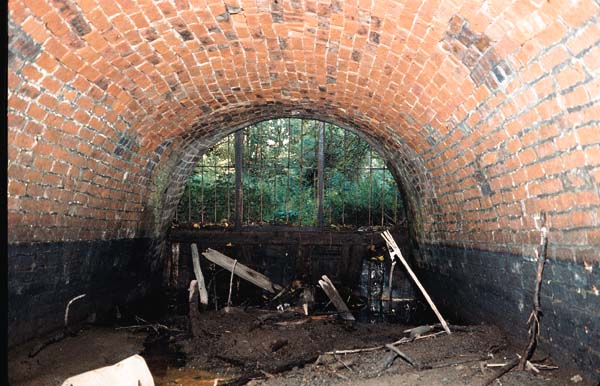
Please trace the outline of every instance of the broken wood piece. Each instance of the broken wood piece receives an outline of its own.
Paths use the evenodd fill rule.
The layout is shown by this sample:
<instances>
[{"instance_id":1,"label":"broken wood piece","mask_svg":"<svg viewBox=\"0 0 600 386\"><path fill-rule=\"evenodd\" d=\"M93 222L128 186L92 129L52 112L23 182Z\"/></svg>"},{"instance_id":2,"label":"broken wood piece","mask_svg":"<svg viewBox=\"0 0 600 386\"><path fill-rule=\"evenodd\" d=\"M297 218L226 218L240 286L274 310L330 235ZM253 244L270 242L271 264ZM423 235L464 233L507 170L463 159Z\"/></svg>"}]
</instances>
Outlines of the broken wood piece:
<instances>
[{"instance_id":1,"label":"broken wood piece","mask_svg":"<svg viewBox=\"0 0 600 386\"><path fill-rule=\"evenodd\" d=\"M197 281L200 297L200 303L204 305L208 305L208 294L203 274L201 268L199 259L199 255L197 247L195 243L191 243L191 247L193 266L194 273Z\"/></svg>"},{"instance_id":2,"label":"broken wood piece","mask_svg":"<svg viewBox=\"0 0 600 386\"><path fill-rule=\"evenodd\" d=\"M387 368L391 366L396 358L397 357L399 357L413 367L419 370L420 366L409 356L405 353L399 350L398 348L391 344L386 344L385 347L393 352L393 355L389 358L386 359L386 364L385 362L384 368Z\"/></svg>"},{"instance_id":3,"label":"broken wood piece","mask_svg":"<svg viewBox=\"0 0 600 386\"><path fill-rule=\"evenodd\" d=\"M188 302L191 303L193 299L195 293L195 289L197 286L197 280L191 280L188 289L189 294L188 297Z\"/></svg>"},{"instance_id":4,"label":"broken wood piece","mask_svg":"<svg viewBox=\"0 0 600 386\"><path fill-rule=\"evenodd\" d=\"M479 385L482 386L488 386L496 380L514 368L519 362L519 358L516 358L508 362L498 369L493 373L484 378Z\"/></svg>"},{"instance_id":5,"label":"broken wood piece","mask_svg":"<svg viewBox=\"0 0 600 386\"><path fill-rule=\"evenodd\" d=\"M393 261L395 256L399 259L404 266L415 283L420 290L439 320L447 334L450 334L451 332L447 323L440 313L427 292L418 279L415 274L406 261L391 234L387 229L382 235L388 246L390 253L390 257Z\"/></svg>"},{"instance_id":6,"label":"broken wood piece","mask_svg":"<svg viewBox=\"0 0 600 386\"><path fill-rule=\"evenodd\" d=\"M337 290L329 278L325 275L323 275L321 280L319 280L319 284L336 308L340 312L340 316L345 320L354 321L355 319L348 307L339 294Z\"/></svg>"},{"instance_id":7,"label":"broken wood piece","mask_svg":"<svg viewBox=\"0 0 600 386\"><path fill-rule=\"evenodd\" d=\"M202 253L209 261L226 269L230 272L234 270L234 263L235 265L235 274L241 278L269 292L274 294L282 290L283 287L274 283L266 276L240 263L235 264L235 260L215 250L209 248L207 251Z\"/></svg>"},{"instance_id":8,"label":"broken wood piece","mask_svg":"<svg viewBox=\"0 0 600 386\"><path fill-rule=\"evenodd\" d=\"M314 287L310 286L312 287L306 287L303 289L302 298L302 303L303 301L302 307L304 312L308 317L309 312L309 308L314 302Z\"/></svg>"},{"instance_id":9,"label":"broken wood piece","mask_svg":"<svg viewBox=\"0 0 600 386\"><path fill-rule=\"evenodd\" d=\"M198 305L196 298L199 302L199 294L196 294L194 290L195 286L191 283L189 284L192 289L189 297L188 318L191 335L195 337L201 336L202 331L199 324L200 317L200 313Z\"/></svg>"},{"instance_id":10,"label":"broken wood piece","mask_svg":"<svg viewBox=\"0 0 600 386\"><path fill-rule=\"evenodd\" d=\"M113 365L100 368L83 373L69 378L62 383L62 386L104 386L108 385L117 386L129 386L134 385L151 386L155 385L153 378L145 361L140 355L134 355Z\"/></svg>"},{"instance_id":11,"label":"broken wood piece","mask_svg":"<svg viewBox=\"0 0 600 386\"><path fill-rule=\"evenodd\" d=\"M405 330L403 332L409 334L409 338L414 339L423 335L431 331L435 328L435 326L425 325L421 326L420 326Z\"/></svg>"},{"instance_id":12,"label":"broken wood piece","mask_svg":"<svg viewBox=\"0 0 600 386\"><path fill-rule=\"evenodd\" d=\"M526 369L534 372L537 374L541 371L528 360L525 363L525 365ZM517 357L520 359L520 363L523 360L521 355L517 354L516 353Z\"/></svg>"},{"instance_id":13,"label":"broken wood piece","mask_svg":"<svg viewBox=\"0 0 600 386\"><path fill-rule=\"evenodd\" d=\"M269 375L275 375L284 372L288 371L296 367L300 368L304 367L307 363L313 363L317 360L319 355L317 354L311 356L292 360L292 361L283 364L268 372ZM249 374L243 375L233 380L226 381L220 385L224 386L241 386L246 384L253 379L265 378L265 374L262 370L258 370L253 372Z\"/></svg>"},{"instance_id":14,"label":"broken wood piece","mask_svg":"<svg viewBox=\"0 0 600 386\"><path fill-rule=\"evenodd\" d=\"M304 324L310 320L312 320L309 318L306 318L302 319L289 321L285 321L279 322L274 323L274 325L279 326L293 326L300 325Z\"/></svg>"}]
</instances>

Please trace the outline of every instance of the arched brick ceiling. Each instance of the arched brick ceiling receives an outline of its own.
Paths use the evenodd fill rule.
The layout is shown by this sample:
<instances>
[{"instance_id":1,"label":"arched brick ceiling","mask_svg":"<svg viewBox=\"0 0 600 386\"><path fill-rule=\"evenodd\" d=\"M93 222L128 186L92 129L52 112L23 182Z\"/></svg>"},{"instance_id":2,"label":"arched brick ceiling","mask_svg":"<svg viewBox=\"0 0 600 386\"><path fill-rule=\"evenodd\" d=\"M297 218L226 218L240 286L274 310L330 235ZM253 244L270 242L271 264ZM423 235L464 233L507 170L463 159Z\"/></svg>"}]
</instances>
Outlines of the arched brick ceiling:
<instances>
[{"instance_id":1,"label":"arched brick ceiling","mask_svg":"<svg viewBox=\"0 0 600 386\"><path fill-rule=\"evenodd\" d=\"M227 129L251 121L244 113L275 115L295 112L352 125L383 147L405 173L402 181L422 213L421 240L522 253L525 245L535 243L533 215L543 208L550 211L552 255L569 258L594 254L588 246L600 244L599 211L600 156L599 107L600 34L598 1L433 1L173 0L9 0L9 219L11 241L120 238L140 236L148 217L148 197L164 193L156 170L185 170L181 163L190 159L190 143L223 135Z\"/></svg>"}]
</instances>

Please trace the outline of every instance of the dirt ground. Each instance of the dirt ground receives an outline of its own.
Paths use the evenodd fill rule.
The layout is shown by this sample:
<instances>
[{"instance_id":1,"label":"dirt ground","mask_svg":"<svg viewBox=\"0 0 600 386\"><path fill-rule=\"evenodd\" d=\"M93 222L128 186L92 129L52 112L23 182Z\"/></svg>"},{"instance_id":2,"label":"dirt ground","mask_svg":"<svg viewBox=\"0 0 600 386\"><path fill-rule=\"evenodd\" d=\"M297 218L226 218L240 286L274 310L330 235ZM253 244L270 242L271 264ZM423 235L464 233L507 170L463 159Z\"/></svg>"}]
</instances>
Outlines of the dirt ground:
<instances>
[{"instance_id":1,"label":"dirt ground","mask_svg":"<svg viewBox=\"0 0 600 386\"><path fill-rule=\"evenodd\" d=\"M54 386L59 385L68 377L97 368L113 364L142 351L146 337L146 333L135 333L125 330L117 330L113 327L101 327L96 326L83 328L75 337L69 337L57 343L48 346L31 359L28 354L43 340L36 340L9 352L8 368L9 372L9 381L12 386Z\"/></svg>"},{"instance_id":2,"label":"dirt ground","mask_svg":"<svg viewBox=\"0 0 600 386\"><path fill-rule=\"evenodd\" d=\"M187 366L224 375L229 381L239 379L238 384L268 385L272 386L317 385L473 385L494 370L484 367L488 363L503 363L522 350L510 346L499 330L491 326L470 326L450 335L442 334L396 346L420 368L416 369L398 357L389 367L385 366L393 355L386 349L351 354L327 355L328 351L373 347L396 341L405 335L401 332L410 327L389 323L350 323L333 320L309 320L300 314L267 312L258 310L244 312L235 308L230 314L220 311L199 314L193 322L193 330L199 332L195 338L184 342L182 349L188 356ZM514 371L500 378L503 385L569 385L576 372L568 369L559 369L534 375L529 372ZM289 371L272 375L272 373L290 367ZM542 352L533 359L545 359ZM543 363L552 364L547 358ZM251 380L255 376L262 378Z\"/></svg>"},{"instance_id":3,"label":"dirt ground","mask_svg":"<svg viewBox=\"0 0 600 386\"><path fill-rule=\"evenodd\" d=\"M47 347L33 359L27 355L35 343L24 346L8 354L11 386L55 386L71 375L117 362L135 353L140 353L147 360L157 386L260 385L278 386L339 385L474 385L492 371L485 364L500 363L520 352L521 348L511 347L503 335L493 326L470 326L449 335L443 333L396 346L417 366L417 369L398 357L392 362L393 355L385 348L359 353L331 355L327 351L373 347L396 341L404 336L403 331L410 326L388 323L347 323L326 316L312 320L299 313L233 308L227 313L222 310L197 313L191 321L184 316L163 321L171 330L159 329L160 335L152 329L123 329L89 326L74 336ZM559 370L541 371L539 375L514 370L502 377L495 385L573 385L596 386L590 381L573 382L571 378L578 372L561 366ZM543 353L538 352L533 360L544 359ZM554 364L547 357L543 364Z\"/></svg>"}]
</instances>

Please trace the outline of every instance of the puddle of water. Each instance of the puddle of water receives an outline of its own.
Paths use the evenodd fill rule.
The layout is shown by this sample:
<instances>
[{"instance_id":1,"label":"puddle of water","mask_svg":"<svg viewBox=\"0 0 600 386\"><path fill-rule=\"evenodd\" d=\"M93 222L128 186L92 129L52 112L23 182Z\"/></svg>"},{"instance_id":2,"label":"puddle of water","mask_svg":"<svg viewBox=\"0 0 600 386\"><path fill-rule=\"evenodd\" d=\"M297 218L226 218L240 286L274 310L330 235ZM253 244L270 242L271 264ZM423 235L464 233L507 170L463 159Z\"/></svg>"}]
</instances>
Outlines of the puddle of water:
<instances>
[{"instance_id":1,"label":"puddle of water","mask_svg":"<svg viewBox=\"0 0 600 386\"><path fill-rule=\"evenodd\" d=\"M217 374L206 371L187 368L177 368L167 367L166 371L162 374L154 377L154 379L156 386L213 386L223 381L231 380L230 379Z\"/></svg>"}]
</instances>

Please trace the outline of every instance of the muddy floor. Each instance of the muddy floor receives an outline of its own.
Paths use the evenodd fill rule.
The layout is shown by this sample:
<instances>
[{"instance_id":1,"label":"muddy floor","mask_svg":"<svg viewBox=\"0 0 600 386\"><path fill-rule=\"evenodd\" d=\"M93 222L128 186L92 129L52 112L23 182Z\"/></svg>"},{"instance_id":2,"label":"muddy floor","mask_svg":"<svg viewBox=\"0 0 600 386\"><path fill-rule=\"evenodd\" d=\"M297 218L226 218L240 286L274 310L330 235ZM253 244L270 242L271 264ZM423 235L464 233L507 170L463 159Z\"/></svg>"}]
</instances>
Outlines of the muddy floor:
<instances>
[{"instance_id":1,"label":"muddy floor","mask_svg":"<svg viewBox=\"0 0 600 386\"><path fill-rule=\"evenodd\" d=\"M169 330L156 325L143 328L104 327L88 326L77 335L47 347L34 358L29 358L28 353L33 343L10 353L9 365L11 386L55 386L74 374L115 363L135 353L141 353L148 363L157 386L252 385L288 386L296 385L474 385L493 371L485 365L504 362L522 350L508 344L506 339L496 328L489 326L466 326L457 329L450 335L438 332L439 328L425 333L413 341L396 346L413 364L394 356L388 349L375 347L399 340L407 335L402 332L409 327L393 323L349 323L335 319L335 315L307 317L300 313L233 308L228 313L223 310L198 313L191 320L185 316L174 317L160 322ZM586 380L578 381L576 371L561 367L557 370L546 370L536 374L515 370L503 376L495 385L596 385ZM367 352L332 355L327 352L373 347L377 348ZM556 364L539 351L533 359L547 365Z\"/></svg>"}]
</instances>

